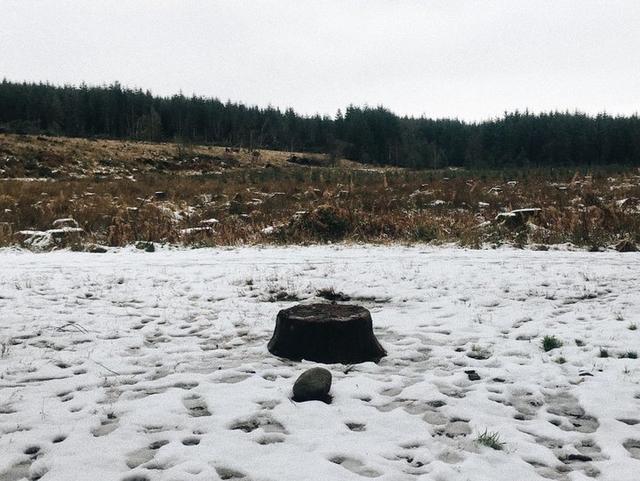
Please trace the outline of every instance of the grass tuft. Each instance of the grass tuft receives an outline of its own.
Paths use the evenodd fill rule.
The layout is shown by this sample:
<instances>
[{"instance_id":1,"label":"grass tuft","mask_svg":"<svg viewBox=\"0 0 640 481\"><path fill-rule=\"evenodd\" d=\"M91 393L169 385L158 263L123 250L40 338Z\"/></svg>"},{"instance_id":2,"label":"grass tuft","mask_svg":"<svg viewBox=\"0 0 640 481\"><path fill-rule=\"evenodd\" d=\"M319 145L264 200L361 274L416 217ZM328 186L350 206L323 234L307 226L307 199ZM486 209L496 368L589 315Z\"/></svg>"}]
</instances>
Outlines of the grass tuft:
<instances>
[{"instance_id":1,"label":"grass tuft","mask_svg":"<svg viewBox=\"0 0 640 481\"><path fill-rule=\"evenodd\" d=\"M506 443L501 441L500 436L498 432L490 432L486 429L485 432L477 436L475 440L478 444L491 448L495 450L502 450Z\"/></svg>"},{"instance_id":2,"label":"grass tuft","mask_svg":"<svg viewBox=\"0 0 640 481\"><path fill-rule=\"evenodd\" d=\"M628 351L619 355L619 358L637 359L637 352L635 351Z\"/></svg>"},{"instance_id":3,"label":"grass tuft","mask_svg":"<svg viewBox=\"0 0 640 481\"><path fill-rule=\"evenodd\" d=\"M563 345L562 341L555 336L551 336L547 335L543 338L542 346L545 352L547 352L560 347Z\"/></svg>"}]
</instances>

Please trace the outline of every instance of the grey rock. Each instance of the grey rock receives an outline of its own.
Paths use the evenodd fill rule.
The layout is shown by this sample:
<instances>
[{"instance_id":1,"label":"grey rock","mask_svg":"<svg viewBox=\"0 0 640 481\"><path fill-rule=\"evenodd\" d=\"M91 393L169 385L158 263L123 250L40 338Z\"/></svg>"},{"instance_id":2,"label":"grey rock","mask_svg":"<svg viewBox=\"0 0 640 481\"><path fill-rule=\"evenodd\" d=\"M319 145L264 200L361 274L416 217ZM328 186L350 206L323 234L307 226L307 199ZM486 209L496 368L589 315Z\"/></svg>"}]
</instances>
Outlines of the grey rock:
<instances>
[{"instance_id":1,"label":"grey rock","mask_svg":"<svg viewBox=\"0 0 640 481\"><path fill-rule=\"evenodd\" d=\"M295 382L293 388L293 400L300 402L313 400L317 400L329 403L331 399L329 393L332 381L332 377L331 372L324 368L317 367L308 370L302 373Z\"/></svg>"}]
</instances>

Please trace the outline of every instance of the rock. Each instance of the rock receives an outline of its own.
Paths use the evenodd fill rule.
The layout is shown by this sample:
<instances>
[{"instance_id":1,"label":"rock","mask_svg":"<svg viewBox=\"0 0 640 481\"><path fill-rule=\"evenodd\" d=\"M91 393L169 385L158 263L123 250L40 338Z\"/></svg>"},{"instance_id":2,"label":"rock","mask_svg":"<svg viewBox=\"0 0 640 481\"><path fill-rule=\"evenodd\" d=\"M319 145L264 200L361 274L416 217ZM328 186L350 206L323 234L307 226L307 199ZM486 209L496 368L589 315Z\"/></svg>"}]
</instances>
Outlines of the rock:
<instances>
[{"instance_id":1,"label":"rock","mask_svg":"<svg viewBox=\"0 0 640 481\"><path fill-rule=\"evenodd\" d=\"M60 227L62 228L51 229L44 231L24 230L16 233L23 246L38 250L45 250L57 247L61 247L77 245L81 244L81 237L84 232L82 228L76 227Z\"/></svg>"},{"instance_id":2,"label":"rock","mask_svg":"<svg viewBox=\"0 0 640 481\"><path fill-rule=\"evenodd\" d=\"M154 197L155 199L160 201L164 201L168 199L168 195L166 192L160 191L158 191L154 193Z\"/></svg>"},{"instance_id":3,"label":"rock","mask_svg":"<svg viewBox=\"0 0 640 481\"><path fill-rule=\"evenodd\" d=\"M153 243L154 242L150 242L140 241L136 243L136 248L142 250L146 252L155 252L155 247Z\"/></svg>"},{"instance_id":4,"label":"rock","mask_svg":"<svg viewBox=\"0 0 640 481\"><path fill-rule=\"evenodd\" d=\"M296 380L293 387L293 400L299 402L314 400L322 401L328 403L332 400L329 394L332 381L332 377L331 372L324 368L316 367L303 372Z\"/></svg>"},{"instance_id":5,"label":"rock","mask_svg":"<svg viewBox=\"0 0 640 481\"><path fill-rule=\"evenodd\" d=\"M472 381L476 381L481 379L480 377L475 370L466 370L465 372L467 375L469 380Z\"/></svg>"},{"instance_id":6,"label":"rock","mask_svg":"<svg viewBox=\"0 0 640 481\"><path fill-rule=\"evenodd\" d=\"M105 253L108 251L107 248L104 247L99 245L94 244L87 246L87 251L91 253Z\"/></svg>"}]
</instances>

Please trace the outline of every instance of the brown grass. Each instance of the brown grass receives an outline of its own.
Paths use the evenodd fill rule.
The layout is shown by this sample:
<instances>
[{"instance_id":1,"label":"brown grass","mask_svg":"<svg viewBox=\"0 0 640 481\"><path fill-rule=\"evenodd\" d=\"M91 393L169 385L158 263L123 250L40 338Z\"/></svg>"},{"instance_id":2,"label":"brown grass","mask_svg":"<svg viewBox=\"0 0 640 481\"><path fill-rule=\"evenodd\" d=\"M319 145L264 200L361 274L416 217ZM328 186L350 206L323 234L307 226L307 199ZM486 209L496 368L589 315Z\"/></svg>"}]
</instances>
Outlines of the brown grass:
<instances>
[{"instance_id":1,"label":"brown grass","mask_svg":"<svg viewBox=\"0 0 640 481\"><path fill-rule=\"evenodd\" d=\"M513 172L421 171L364 168L352 163L340 163L338 167L305 167L286 162L290 153L261 151L260 157L248 152L227 152L223 147L193 146L0 135L0 166L22 176L25 163L40 168L49 157L57 159L60 178L41 180L0 179L0 246L20 243L19 230L50 230L55 219L73 217L85 231L82 242L120 246L142 241L195 245L229 245L263 243L300 243L338 241L458 243L469 247L510 242L517 245L571 243L584 246L608 246L624 238L640 241L640 177L637 171L596 172L586 176L567 171L527 171ZM543 209L521 222L503 224L494 219L498 213L531 206ZM206 155L227 157L227 164L205 168L194 168ZM218 219L212 230L201 229L185 233L183 229L204 227L203 220ZM98 173L106 155L112 159L110 175ZM166 193L166 199L153 195L158 191ZM172 160L157 161L173 152Z\"/></svg>"},{"instance_id":2,"label":"brown grass","mask_svg":"<svg viewBox=\"0 0 640 481\"><path fill-rule=\"evenodd\" d=\"M328 164L333 163L329 157L322 154L308 154L267 150L250 150L207 145L196 145L185 143L162 143L97 139L71 138L0 133L0 178L62 178L92 176L113 178L162 171L188 175L205 172L212 173L235 168L260 167L271 165L287 165L290 158L307 159L318 164ZM338 165L351 165L349 161L339 160Z\"/></svg>"}]
</instances>

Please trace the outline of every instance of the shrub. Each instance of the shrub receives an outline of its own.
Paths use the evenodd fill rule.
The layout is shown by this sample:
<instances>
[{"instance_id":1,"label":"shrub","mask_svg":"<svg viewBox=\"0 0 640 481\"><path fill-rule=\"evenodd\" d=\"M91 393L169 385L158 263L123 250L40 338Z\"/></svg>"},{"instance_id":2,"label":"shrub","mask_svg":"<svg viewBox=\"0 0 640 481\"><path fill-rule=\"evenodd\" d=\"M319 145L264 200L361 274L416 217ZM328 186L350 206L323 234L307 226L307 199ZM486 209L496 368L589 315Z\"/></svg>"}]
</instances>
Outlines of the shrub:
<instances>
[{"instance_id":1,"label":"shrub","mask_svg":"<svg viewBox=\"0 0 640 481\"><path fill-rule=\"evenodd\" d=\"M320 238L322 240L339 240L344 238L348 233L352 225L349 214L346 210L332 205L325 204L316 208L312 212L300 215L292 220L291 227L295 230L300 230L309 235Z\"/></svg>"}]
</instances>

